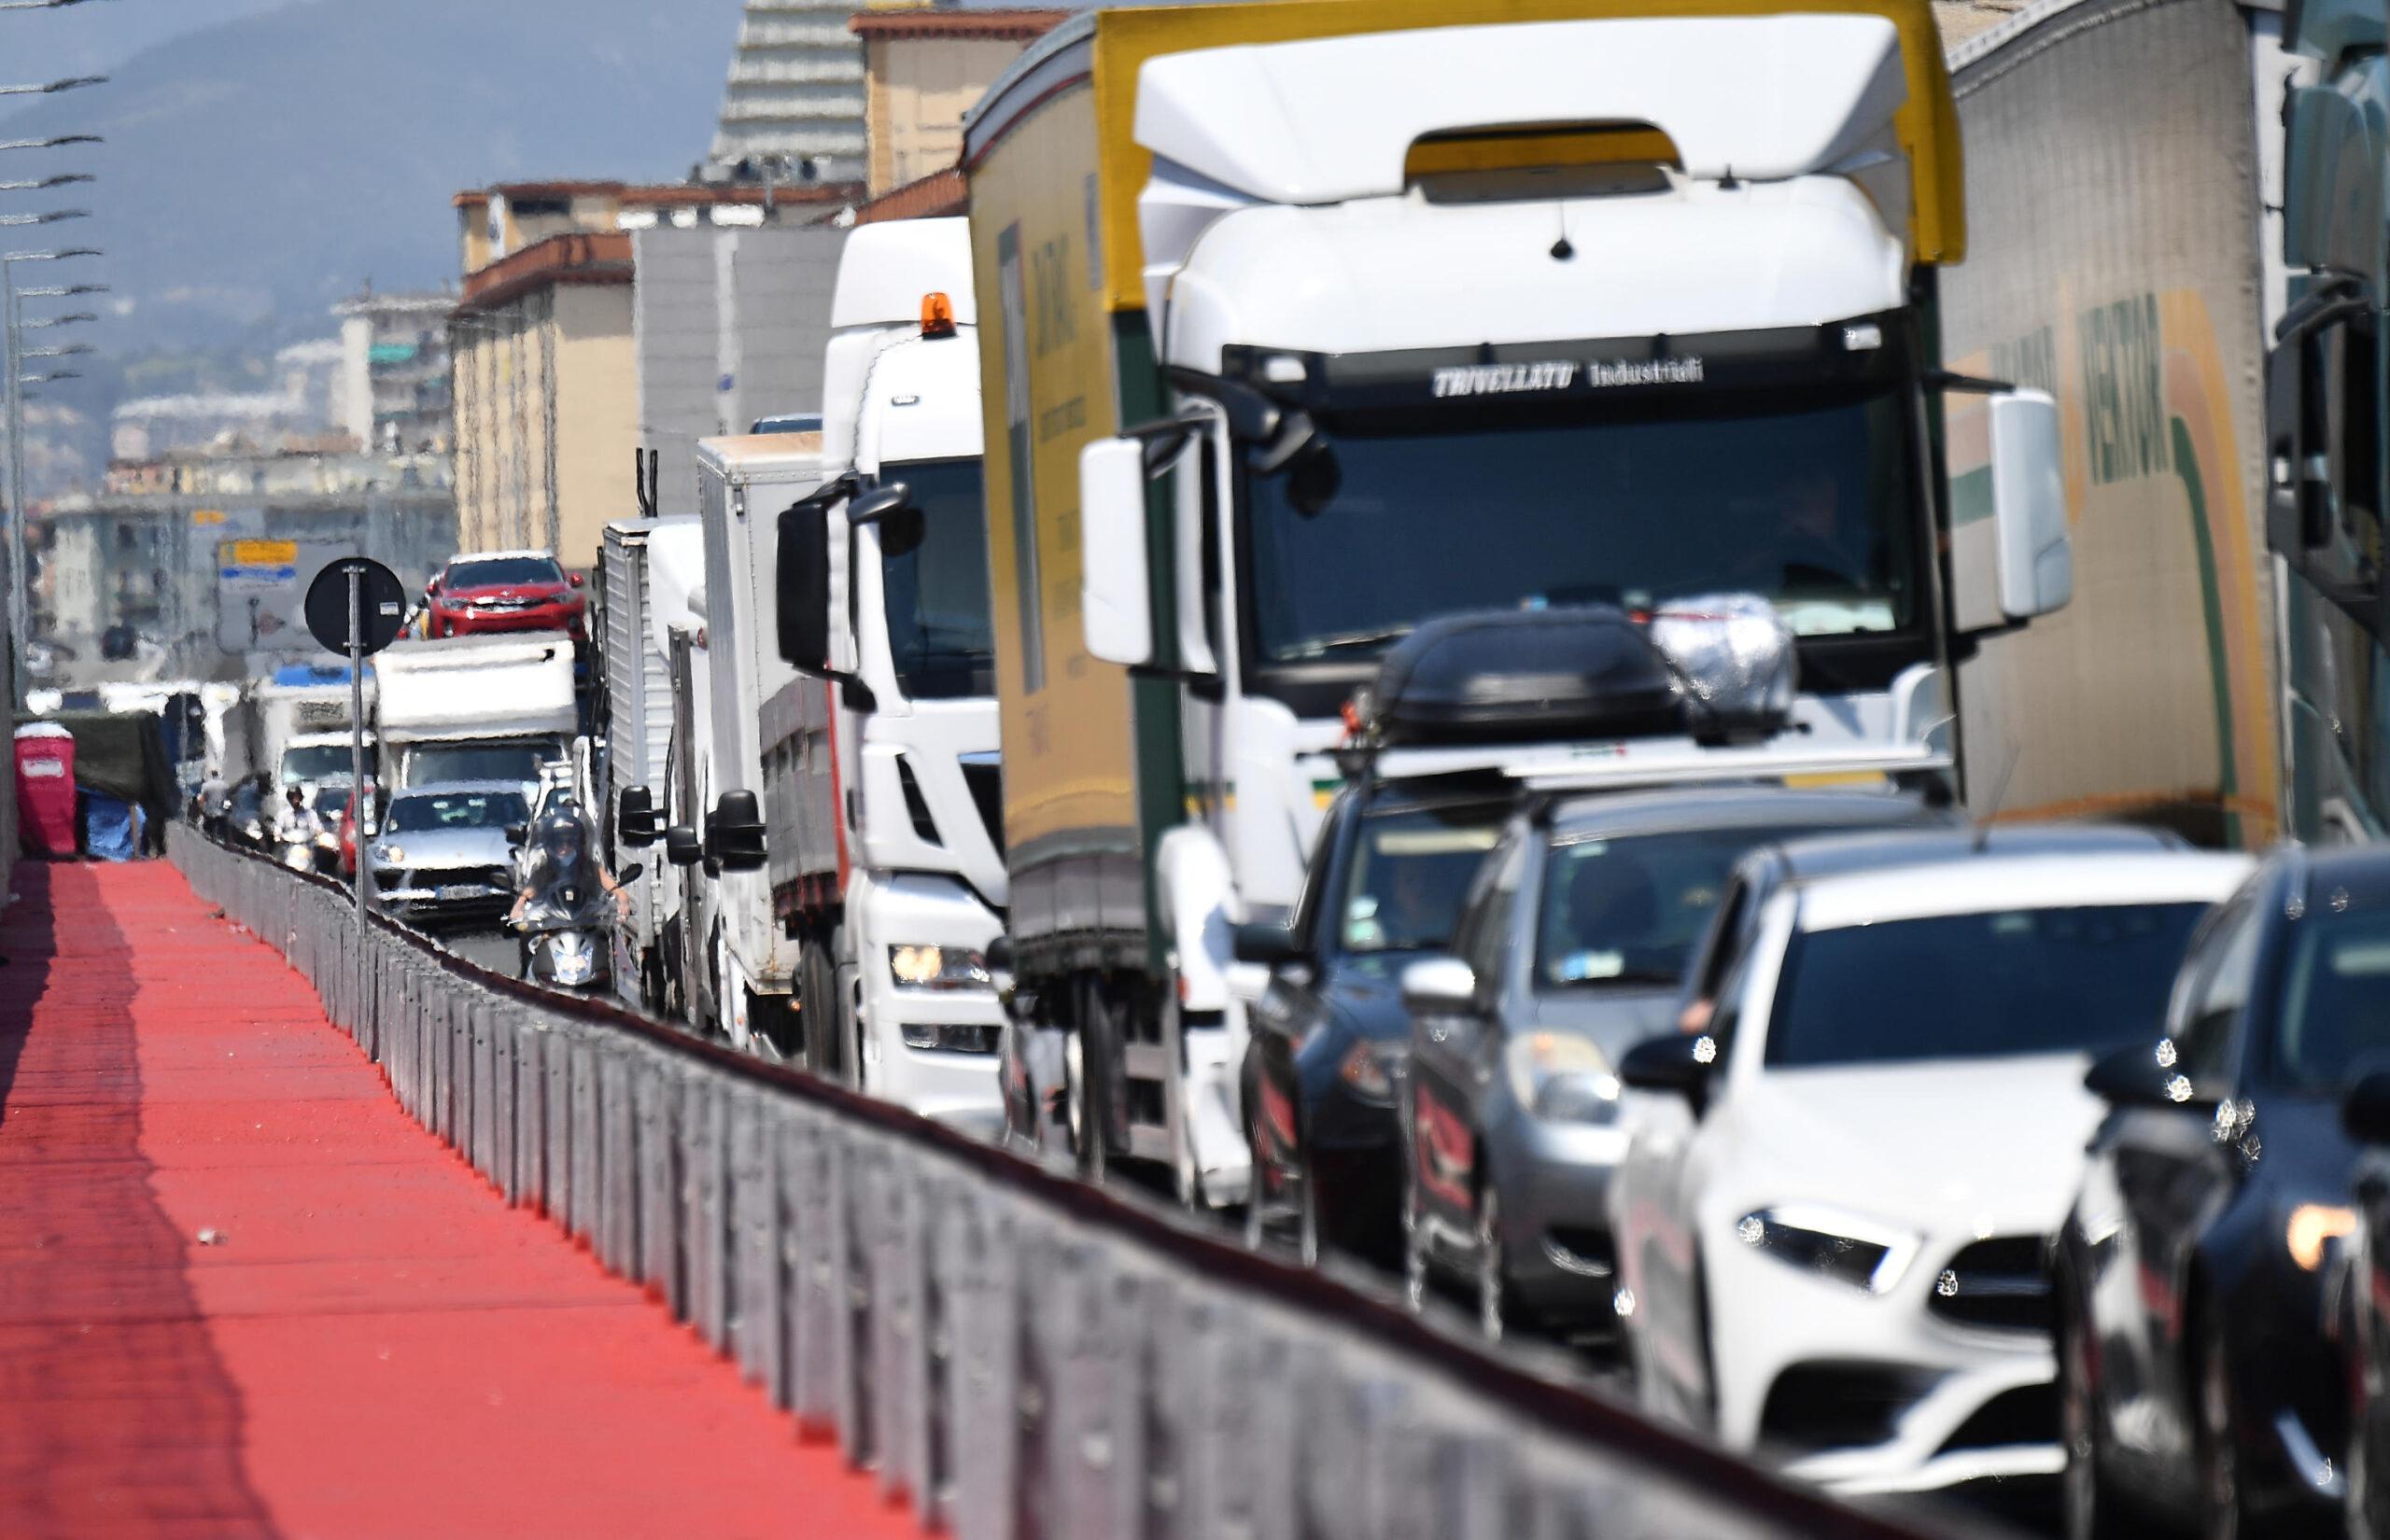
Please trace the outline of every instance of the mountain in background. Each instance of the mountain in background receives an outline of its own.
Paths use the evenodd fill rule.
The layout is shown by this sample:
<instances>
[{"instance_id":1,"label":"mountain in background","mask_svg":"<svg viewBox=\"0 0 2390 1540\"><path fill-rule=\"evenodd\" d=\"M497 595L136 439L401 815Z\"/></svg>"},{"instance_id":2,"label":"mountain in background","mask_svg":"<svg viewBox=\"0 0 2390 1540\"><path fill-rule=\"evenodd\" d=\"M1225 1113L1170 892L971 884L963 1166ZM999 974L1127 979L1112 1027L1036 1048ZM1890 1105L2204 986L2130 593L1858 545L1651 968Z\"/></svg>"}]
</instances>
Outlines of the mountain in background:
<instances>
[{"instance_id":1,"label":"mountain in background","mask_svg":"<svg viewBox=\"0 0 2390 1540\"><path fill-rule=\"evenodd\" d=\"M9 154L0 175L93 171L99 185L7 195L5 208L90 207L93 218L18 234L11 245L96 245L106 259L82 265L113 286L119 311L104 344L119 354L329 331L328 307L370 279L380 289L433 287L457 276L454 192L498 180L563 178L681 179L708 149L742 8L736 0L323 0L255 14L261 0L190 0L190 12L253 12L146 49L113 67L110 84L45 98L0 120L0 139L94 132L106 145Z\"/></svg>"},{"instance_id":2,"label":"mountain in background","mask_svg":"<svg viewBox=\"0 0 2390 1540\"><path fill-rule=\"evenodd\" d=\"M103 0L97 3L9 18L6 29L8 78L13 81L51 80L77 76L108 73L148 47L228 21L289 5L294 0Z\"/></svg>"}]
</instances>

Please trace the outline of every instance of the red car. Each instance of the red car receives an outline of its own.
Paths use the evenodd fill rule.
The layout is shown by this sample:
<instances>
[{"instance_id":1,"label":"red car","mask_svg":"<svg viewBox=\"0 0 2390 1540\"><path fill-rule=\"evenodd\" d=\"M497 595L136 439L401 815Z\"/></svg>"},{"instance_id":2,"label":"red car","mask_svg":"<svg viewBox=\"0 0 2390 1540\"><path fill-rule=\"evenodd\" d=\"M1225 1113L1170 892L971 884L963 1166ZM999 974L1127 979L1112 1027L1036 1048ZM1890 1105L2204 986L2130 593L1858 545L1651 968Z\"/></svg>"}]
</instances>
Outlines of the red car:
<instances>
[{"instance_id":1,"label":"red car","mask_svg":"<svg viewBox=\"0 0 2390 1540\"><path fill-rule=\"evenodd\" d=\"M546 552L510 552L457 555L427 586L427 635L433 638L499 632L563 631L583 641L586 603L581 574L566 574L553 554Z\"/></svg>"}]
</instances>

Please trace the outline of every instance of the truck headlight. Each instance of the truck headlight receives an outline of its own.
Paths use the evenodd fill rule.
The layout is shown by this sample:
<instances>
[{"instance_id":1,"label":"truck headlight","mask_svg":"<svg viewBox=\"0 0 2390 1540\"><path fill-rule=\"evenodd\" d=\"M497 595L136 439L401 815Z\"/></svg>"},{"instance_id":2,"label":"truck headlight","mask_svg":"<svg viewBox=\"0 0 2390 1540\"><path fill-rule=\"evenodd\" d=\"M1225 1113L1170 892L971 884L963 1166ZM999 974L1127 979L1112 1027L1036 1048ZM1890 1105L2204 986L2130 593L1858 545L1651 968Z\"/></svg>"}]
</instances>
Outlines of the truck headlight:
<instances>
[{"instance_id":1,"label":"truck headlight","mask_svg":"<svg viewBox=\"0 0 2390 1540\"><path fill-rule=\"evenodd\" d=\"M891 973L895 984L903 987L936 990L987 989L992 987L992 980L981 951L934 945L891 945L888 950Z\"/></svg>"},{"instance_id":2,"label":"truck headlight","mask_svg":"<svg viewBox=\"0 0 2390 1540\"><path fill-rule=\"evenodd\" d=\"M1539 1120L1604 1125L1616 1118L1621 1086L1607 1057L1594 1042L1572 1033L1547 1030L1525 1033L1512 1040L1505 1048L1504 1062L1511 1089L1519 1103Z\"/></svg>"},{"instance_id":3,"label":"truck headlight","mask_svg":"<svg viewBox=\"0 0 2390 1540\"><path fill-rule=\"evenodd\" d=\"M1877 1295L1893 1288L1919 1249L1918 1238L1826 1209L1787 1206L1755 1211L1739 1219L1735 1232L1740 1241L1791 1267L1828 1276Z\"/></svg>"}]
</instances>

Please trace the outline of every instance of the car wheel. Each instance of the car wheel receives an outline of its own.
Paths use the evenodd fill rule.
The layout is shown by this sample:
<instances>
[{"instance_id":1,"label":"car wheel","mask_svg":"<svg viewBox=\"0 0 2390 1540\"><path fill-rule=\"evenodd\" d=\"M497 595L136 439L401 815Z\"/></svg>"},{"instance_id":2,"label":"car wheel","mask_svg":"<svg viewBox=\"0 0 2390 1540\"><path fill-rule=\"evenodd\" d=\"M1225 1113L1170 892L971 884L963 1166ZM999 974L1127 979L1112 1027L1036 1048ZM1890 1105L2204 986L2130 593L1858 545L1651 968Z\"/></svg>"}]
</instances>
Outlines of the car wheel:
<instances>
[{"instance_id":1,"label":"car wheel","mask_svg":"<svg viewBox=\"0 0 2390 1540\"><path fill-rule=\"evenodd\" d=\"M1506 1309L1506 1259L1501 1236L1498 1193L1489 1187L1483 1192L1478 1206L1476 1246L1476 1289L1480 1329L1487 1340L1498 1342L1504 1335Z\"/></svg>"},{"instance_id":2,"label":"car wheel","mask_svg":"<svg viewBox=\"0 0 2390 1540\"><path fill-rule=\"evenodd\" d=\"M2058 1391L2063 1470L2060 1493L2064 1532L2069 1540L2096 1540L2116 1533L2115 1506L2102 1467L2098 1412L2091 1371L2089 1336L2085 1323L2061 1308L2058 1327Z\"/></svg>"},{"instance_id":3,"label":"car wheel","mask_svg":"<svg viewBox=\"0 0 2390 1540\"><path fill-rule=\"evenodd\" d=\"M1399 1220L1405 1299L1413 1312L1423 1311L1429 1280L1429 1263L1426 1225L1416 1173L1413 1126L1416 1101L1406 1093L1402 1114L1398 1120L1398 1147L1401 1164Z\"/></svg>"},{"instance_id":4,"label":"car wheel","mask_svg":"<svg viewBox=\"0 0 2390 1540\"><path fill-rule=\"evenodd\" d=\"M2195 1449L2199 1526L2200 1540L2239 1540L2249 1532L2243 1510L2244 1497L2229 1375L2219 1325L2211 1320L2201 1334L2197 1369Z\"/></svg>"}]
</instances>

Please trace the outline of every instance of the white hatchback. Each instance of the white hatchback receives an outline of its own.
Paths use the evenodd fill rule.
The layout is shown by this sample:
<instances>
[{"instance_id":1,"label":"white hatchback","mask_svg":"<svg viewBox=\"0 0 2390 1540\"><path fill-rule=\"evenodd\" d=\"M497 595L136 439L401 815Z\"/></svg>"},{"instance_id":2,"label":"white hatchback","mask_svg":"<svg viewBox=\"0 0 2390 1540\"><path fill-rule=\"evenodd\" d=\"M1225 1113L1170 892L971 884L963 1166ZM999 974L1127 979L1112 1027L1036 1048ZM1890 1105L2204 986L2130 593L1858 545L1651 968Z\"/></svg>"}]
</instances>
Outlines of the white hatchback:
<instances>
[{"instance_id":1,"label":"white hatchback","mask_svg":"<svg viewBox=\"0 0 2390 1540\"><path fill-rule=\"evenodd\" d=\"M2245 857L2187 853L2003 856L1997 850L1956 860L1844 873L1783 887L1715 976L1723 981L1708 1031L1652 1040L1623 1060L1630 1144L1610 1193L1622 1278L1618 1305L1645 1403L1783 1462L1791 1473L1848 1492L1920 1491L1984 1477L2054 1474L2060 1469L2044 1252L2074 1198L2086 1141L2103 1113L2081 1079L2099 1050L2159 1032L2166 998L2194 923L2252 870Z\"/></svg>"}]
</instances>

